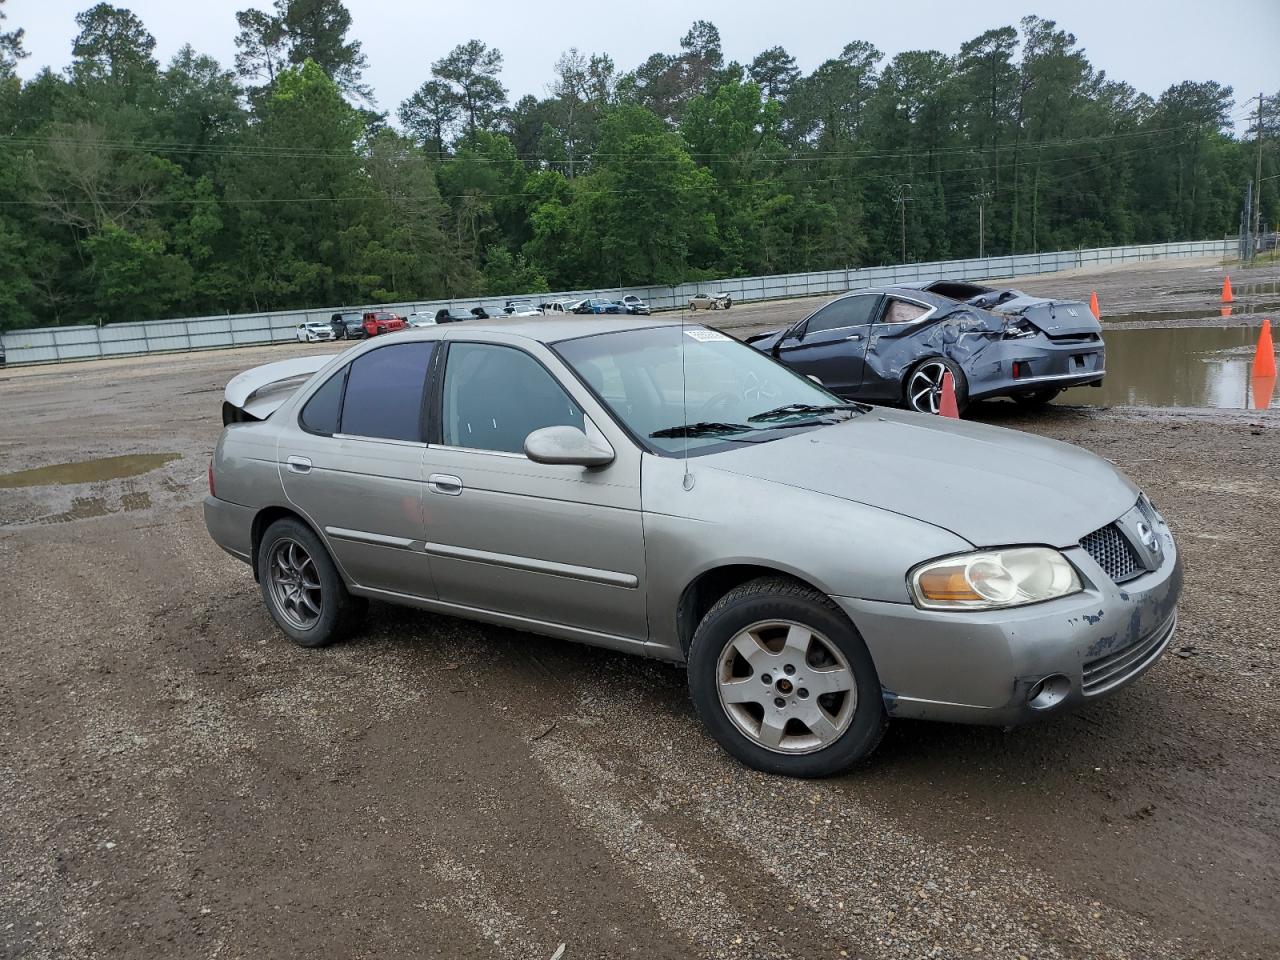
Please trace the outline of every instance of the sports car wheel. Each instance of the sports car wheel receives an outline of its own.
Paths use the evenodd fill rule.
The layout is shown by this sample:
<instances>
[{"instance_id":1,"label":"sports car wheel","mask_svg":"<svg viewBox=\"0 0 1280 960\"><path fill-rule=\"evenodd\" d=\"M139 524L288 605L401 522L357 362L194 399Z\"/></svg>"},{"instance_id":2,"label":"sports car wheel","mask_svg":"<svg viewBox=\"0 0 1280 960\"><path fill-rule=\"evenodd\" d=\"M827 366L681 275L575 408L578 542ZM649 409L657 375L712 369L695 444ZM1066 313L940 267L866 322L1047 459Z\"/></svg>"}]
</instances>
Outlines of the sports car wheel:
<instances>
[{"instance_id":1,"label":"sports car wheel","mask_svg":"<svg viewBox=\"0 0 1280 960\"><path fill-rule=\"evenodd\" d=\"M691 696L701 719L722 747L746 764L766 772L801 777L820 777L842 772L876 748L887 724L876 667L856 630L829 598L795 581L767 576L742 585L723 596L702 619L690 647L688 668Z\"/></svg>"},{"instance_id":2,"label":"sports car wheel","mask_svg":"<svg viewBox=\"0 0 1280 960\"><path fill-rule=\"evenodd\" d=\"M339 640L349 632L367 605L367 600L350 596L322 543L310 529L296 519L286 518L273 523L263 535L258 552L258 570L261 590L268 609L278 626L296 643L305 647L323 646Z\"/></svg>"},{"instance_id":3,"label":"sports car wheel","mask_svg":"<svg viewBox=\"0 0 1280 960\"><path fill-rule=\"evenodd\" d=\"M943 377L946 372L951 372L958 411L962 412L967 404L967 380L958 365L946 358L936 357L924 361L913 368L906 379L903 393L904 401L909 408L921 413L938 414L941 402Z\"/></svg>"}]
</instances>

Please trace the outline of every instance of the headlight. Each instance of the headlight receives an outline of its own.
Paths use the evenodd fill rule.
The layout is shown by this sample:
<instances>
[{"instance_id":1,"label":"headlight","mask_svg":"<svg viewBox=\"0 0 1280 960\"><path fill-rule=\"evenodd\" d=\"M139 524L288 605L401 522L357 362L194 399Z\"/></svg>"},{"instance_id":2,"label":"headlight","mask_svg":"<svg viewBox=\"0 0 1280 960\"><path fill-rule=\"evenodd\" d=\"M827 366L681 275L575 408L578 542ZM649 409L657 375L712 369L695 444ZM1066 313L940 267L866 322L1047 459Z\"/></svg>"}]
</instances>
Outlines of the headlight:
<instances>
[{"instance_id":1,"label":"headlight","mask_svg":"<svg viewBox=\"0 0 1280 960\"><path fill-rule=\"evenodd\" d=\"M1024 547L972 553L928 562L913 569L908 577L914 603L920 608L942 610L984 610L1014 607L1066 596L1081 591L1082 587L1075 569L1057 550L1044 547Z\"/></svg>"}]
</instances>

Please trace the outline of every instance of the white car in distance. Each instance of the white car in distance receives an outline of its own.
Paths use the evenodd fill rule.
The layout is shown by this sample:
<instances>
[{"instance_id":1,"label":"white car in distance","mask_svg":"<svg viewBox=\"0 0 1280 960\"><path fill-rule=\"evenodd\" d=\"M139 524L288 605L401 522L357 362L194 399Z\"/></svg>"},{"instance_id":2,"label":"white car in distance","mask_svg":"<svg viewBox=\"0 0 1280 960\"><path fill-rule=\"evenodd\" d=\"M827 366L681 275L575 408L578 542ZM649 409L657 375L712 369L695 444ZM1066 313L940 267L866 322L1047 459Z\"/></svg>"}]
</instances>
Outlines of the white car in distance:
<instances>
[{"instance_id":1,"label":"white car in distance","mask_svg":"<svg viewBox=\"0 0 1280 960\"><path fill-rule=\"evenodd\" d=\"M332 326L329 322L319 321L310 321L297 325L295 334L297 342L312 342L331 341L335 338Z\"/></svg>"}]
</instances>

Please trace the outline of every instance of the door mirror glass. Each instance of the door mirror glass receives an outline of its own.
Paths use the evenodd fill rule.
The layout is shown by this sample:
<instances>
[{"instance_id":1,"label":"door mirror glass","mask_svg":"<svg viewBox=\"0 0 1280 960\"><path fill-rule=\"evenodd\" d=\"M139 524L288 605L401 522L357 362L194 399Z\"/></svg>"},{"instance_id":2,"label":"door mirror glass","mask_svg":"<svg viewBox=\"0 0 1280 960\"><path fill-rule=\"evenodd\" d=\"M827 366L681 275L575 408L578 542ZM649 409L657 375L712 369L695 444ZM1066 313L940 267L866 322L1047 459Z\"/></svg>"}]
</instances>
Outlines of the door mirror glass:
<instances>
[{"instance_id":1,"label":"door mirror glass","mask_svg":"<svg viewBox=\"0 0 1280 960\"><path fill-rule=\"evenodd\" d=\"M524 451L527 457L534 462L548 464L575 465L590 467L607 465L613 461L615 454L604 440L588 438L585 432L573 426L562 425L542 428L534 431L527 436L524 443Z\"/></svg>"}]
</instances>

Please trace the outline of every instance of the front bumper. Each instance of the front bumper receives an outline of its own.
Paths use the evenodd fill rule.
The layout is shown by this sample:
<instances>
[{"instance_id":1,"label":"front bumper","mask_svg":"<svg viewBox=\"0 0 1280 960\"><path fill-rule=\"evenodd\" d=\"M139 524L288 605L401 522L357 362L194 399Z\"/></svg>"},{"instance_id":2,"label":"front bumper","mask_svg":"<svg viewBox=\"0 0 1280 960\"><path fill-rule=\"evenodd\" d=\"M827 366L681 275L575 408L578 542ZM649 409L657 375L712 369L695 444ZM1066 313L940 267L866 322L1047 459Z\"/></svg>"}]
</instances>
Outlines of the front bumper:
<instances>
[{"instance_id":1,"label":"front bumper","mask_svg":"<svg viewBox=\"0 0 1280 960\"><path fill-rule=\"evenodd\" d=\"M1084 591L1070 597L1009 610L980 613L926 611L909 604L834 597L858 628L876 664L890 716L1004 726L1012 726L1090 702L1125 687L1152 666L1167 649L1176 628L1176 606L1181 592L1182 566L1168 530L1160 532L1165 548L1161 567L1121 584L1113 583L1082 547L1063 551L1081 574ZM1031 702L1038 683L1052 677L1057 695Z\"/></svg>"},{"instance_id":2,"label":"front bumper","mask_svg":"<svg viewBox=\"0 0 1280 960\"><path fill-rule=\"evenodd\" d=\"M1055 340L1042 333L1032 336L996 342L982 351L966 369L970 399L1023 394L1043 390L1101 383L1105 375L1105 347L1103 341ZM1016 362L1018 376L1013 376Z\"/></svg>"},{"instance_id":3,"label":"front bumper","mask_svg":"<svg viewBox=\"0 0 1280 960\"><path fill-rule=\"evenodd\" d=\"M204 512L207 529L214 542L225 551L238 559L248 563L252 563L252 527L255 511L251 508L206 495L204 499Z\"/></svg>"}]
</instances>

